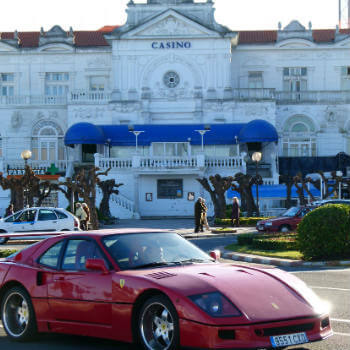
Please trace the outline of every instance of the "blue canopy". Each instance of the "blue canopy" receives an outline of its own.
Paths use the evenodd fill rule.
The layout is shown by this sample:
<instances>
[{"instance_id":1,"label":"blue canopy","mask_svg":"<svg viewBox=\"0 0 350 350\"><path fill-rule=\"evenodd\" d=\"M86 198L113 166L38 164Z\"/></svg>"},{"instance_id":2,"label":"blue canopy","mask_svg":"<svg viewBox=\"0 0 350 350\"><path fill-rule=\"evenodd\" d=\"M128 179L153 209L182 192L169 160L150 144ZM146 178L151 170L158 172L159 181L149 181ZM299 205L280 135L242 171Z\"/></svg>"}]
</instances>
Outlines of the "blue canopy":
<instances>
[{"instance_id":1,"label":"blue canopy","mask_svg":"<svg viewBox=\"0 0 350 350\"><path fill-rule=\"evenodd\" d=\"M212 124L209 126L202 124L190 124L174 125L170 124L164 125L155 124L133 125L133 131L144 131L138 135L138 145L143 146L148 146L154 142L188 142L192 145L201 145L203 139L198 130L206 130L203 140L204 145L229 145L246 142L253 142L278 141L276 129L270 124L262 120L258 120L245 124L241 123L233 124ZM84 144L108 144L112 146L135 146L135 135L129 129L128 125L95 125L88 123L77 123L69 128L65 136L65 145ZM248 136L251 131L253 136ZM260 136L258 141L257 132ZM252 137L255 141L251 141Z\"/></svg>"},{"instance_id":2,"label":"blue canopy","mask_svg":"<svg viewBox=\"0 0 350 350\"><path fill-rule=\"evenodd\" d=\"M84 144L105 144L105 135L100 127L90 123L81 122L83 123L78 123L71 126L66 133L64 139L65 145Z\"/></svg>"},{"instance_id":3,"label":"blue canopy","mask_svg":"<svg viewBox=\"0 0 350 350\"><path fill-rule=\"evenodd\" d=\"M278 134L274 126L265 120L258 119L250 122L245 125L241 130L238 138L240 143L268 142L278 142Z\"/></svg>"},{"instance_id":4,"label":"blue canopy","mask_svg":"<svg viewBox=\"0 0 350 350\"><path fill-rule=\"evenodd\" d=\"M276 185L260 185L258 188L259 198L265 199L269 198L274 199L287 199L287 189L286 185L282 184ZM239 193L229 188L226 193L227 198L230 199L234 197L240 197ZM320 191L311 184L310 185L310 191L314 197L320 197ZM293 198L298 198L298 194L297 194L295 185L292 187L291 196ZM254 184L252 187L252 193L255 198L256 196L256 187ZM307 198L307 194L304 190L304 194Z\"/></svg>"}]
</instances>

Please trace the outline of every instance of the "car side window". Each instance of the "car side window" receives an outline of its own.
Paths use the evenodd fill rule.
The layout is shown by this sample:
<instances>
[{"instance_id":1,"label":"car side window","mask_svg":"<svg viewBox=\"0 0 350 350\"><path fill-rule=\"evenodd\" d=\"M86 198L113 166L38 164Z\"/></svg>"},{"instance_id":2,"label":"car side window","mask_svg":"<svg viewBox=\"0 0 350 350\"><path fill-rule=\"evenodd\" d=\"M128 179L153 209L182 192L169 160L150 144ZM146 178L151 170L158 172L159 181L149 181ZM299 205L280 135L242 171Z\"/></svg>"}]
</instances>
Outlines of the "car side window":
<instances>
[{"instance_id":1,"label":"car side window","mask_svg":"<svg viewBox=\"0 0 350 350\"><path fill-rule=\"evenodd\" d=\"M57 220L57 217L54 211L46 209L40 209L39 212L38 217L38 221L44 221L53 220Z\"/></svg>"},{"instance_id":2,"label":"car side window","mask_svg":"<svg viewBox=\"0 0 350 350\"><path fill-rule=\"evenodd\" d=\"M54 269L58 269L58 264L61 251L64 241L60 241L47 250L43 255L39 258L38 263Z\"/></svg>"},{"instance_id":3,"label":"car side window","mask_svg":"<svg viewBox=\"0 0 350 350\"><path fill-rule=\"evenodd\" d=\"M57 214L58 219L67 219L68 217L66 214L58 210L55 210L56 216Z\"/></svg>"},{"instance_id":4,"label":"car side window","mask_svg":"<svg viewBox=\"0 0 350 350\"><path fill-rule=\"evenodd\" d=\"M63 258L62 263L62 270L81 271L86 271L85 264L88 259L104 259L102 254L97 246L93 241L80 239L69 239Z\"/></svg>"},{"instance_id":5,"label":"car side window","mask_svg":"<svg viewBox=\"0 0 350 350\"><path fill-rule=\"evenodd\" d=\"M27 210L23 212L22 213L16 220L16 222L31 222L35 221L36 210L32 209L31 210Z\"/></svg>"}]
</instances>

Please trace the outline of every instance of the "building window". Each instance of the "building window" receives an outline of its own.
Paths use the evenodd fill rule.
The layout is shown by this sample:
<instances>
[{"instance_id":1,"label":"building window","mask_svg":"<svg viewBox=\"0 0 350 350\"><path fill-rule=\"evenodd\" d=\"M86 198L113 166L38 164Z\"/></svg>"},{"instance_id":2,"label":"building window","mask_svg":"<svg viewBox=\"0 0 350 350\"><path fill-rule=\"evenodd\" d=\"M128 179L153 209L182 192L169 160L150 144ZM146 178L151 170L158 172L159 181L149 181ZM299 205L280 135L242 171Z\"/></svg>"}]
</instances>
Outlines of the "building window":
<instances>
[{"instance_id":1,"label":"building window","mask_svg":"<svg viewBox=\"0 0 350 350\"><path fill-rule=\"evenodd\" d=\"M341 72L341 89L344 90L350 90L350 66L344 67L342 67Z\"/></svg>"},{"instance_id":2,"label":"building window","mask_svg":"<svg viewBox=\"0 0 350 350\"><path fill-rule=\"evenodd\" d=\"M14 96L14 74L12 73L1 73L0 77L1 95L2 96Z\"/></svg>"},{"instance_id":3,"label":"building window","mask_svg":"<svg viewBox=\"0 0 350 350\"><path fill-rule=\"evenodd\" d=\"M37 124L33 131L32 138L32 151L34 160L51 161L53 162L57 160L65 160L64 136L61 128L53 122L46 121L42 121Z\"/></svg>"},{"instance_id":4,"label":"building window","mask_svg":"<svg viewBox=\"0 0 350 350\"><path fill-rule=\"evenodd\" d=\"M249 72L248 75L248 88L252 89L256 88L263 88L263 72L258 72L258 71L256 72Z\"/></svg>"},{"instance_id":5,"label":"building window","mask_svg":"<svg viewBox=\"0 0 350 350\"><path fill-rule=\"evenodd\" d=\"M282 143L282 153L284 157L313 157L317 156L317 152L315 132L315 127L310 119L304 116L294 116L288 120L286 124L284 129L284 133Z\"/></svg>"},{"instance_id":6,"label":"building window","mask_svg":"<svg viewBox=\"0 0 350 350\"><path fill-rule=\"evenodd\" d=\"M289 68L287 67L283 69L283 90L286 91L295 92L306 91L307 89L307 68L305 67L299 67Z\"/></svg>"},{"instance_id":7,"label":"building window","mask_svg":"<svg viewBox=\"0 0 350 350\"><path fill-rule=\"evenodd\" d=\"M101 76L93 76L91 77L90 78L90 83L89 90L92 91L104 91L105 89L105 77Z\"/></svg>"},{"instance_id":8,"label":"building window","mask_svg":"<svg viewBox=\"0 0 350 350\"><path fill-rule=\"evenodd\" d=\"M181 179L167 179L163 180L158 180L157 183L157 198L160 199L169 199L182 198L183 196L183 180Z\"/></svg>"},{"instance_id":9,"label":"building window","mask_svg":"<svg viewBox=\"0 0 350 350\"><path fill-rule=\"evenodd\" d=\"M69 73L46 73L45 78L45 95L50 96L66 96L67 93L69 89Z\"/></svg>"},{"instance_id":10,"label":"building window","mask_svg":"<svg viewBox=\"0 0 350 350\"><path fill-rule=\"evenodd\" d=\"M177 156L181 157L190 155L189 154L189 143L152 143L152 152L153 156Z\"/></svg>"}]
</instances>

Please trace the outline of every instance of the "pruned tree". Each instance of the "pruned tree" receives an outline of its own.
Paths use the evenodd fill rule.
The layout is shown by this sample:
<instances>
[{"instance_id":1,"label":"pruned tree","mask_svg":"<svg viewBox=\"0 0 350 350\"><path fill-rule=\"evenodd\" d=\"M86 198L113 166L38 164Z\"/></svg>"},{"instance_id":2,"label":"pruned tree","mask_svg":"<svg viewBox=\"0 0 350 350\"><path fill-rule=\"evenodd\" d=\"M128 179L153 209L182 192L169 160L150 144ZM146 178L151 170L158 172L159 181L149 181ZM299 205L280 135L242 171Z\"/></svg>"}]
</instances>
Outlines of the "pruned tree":
<instances>
[{"instance_id":1,"label":"pruned tree","mask_svg":"<svg viewBox=\"0 0 350 350\"><path fill-rule=\"evenodd\" d=\"M252 216L254 212L258 212L257 208L252 192L252 187L255 183L259 185L262 184L262 178L258 174L258 177L247 174L242 173L238 173L234 176L231 188L239 193L241 197L241 207L242 211L246 211L248 216Z\"/></svg>"},{"instance_id":2,"label":"pruned tree","mask_svg":"<svg viewBox=\"0 0 350 350\"><path fill-rule=\"evenodd\" d=\"M286 185L286 190L287 194L286 199L286 208L289 209L292 205L292 188L294 184L293 176L291 175L286 175L282 174L279 178L280 183L281 183Z\"/></svg>"},{"instance_id":3,"label":"pruned tree","mask_svg":"<svg viewBox=\"0 0 350 350\"><path fill-rule=\"evenodd\" d=\"M308 202L308 201L305 197L305 191L309 197L311 201L315 201L315 199L309 188L308 184L312 182L311 178L310 177L304 178L302 174L298 173L297 175L293 177L294 184L298 195L300 204L305 206Z\"/></svg>"},{"instance_id":4,"label":"pruned tree","mask_svg":"<svg viewBox=\"0 0 350 350\"><path fill-rule=\"evenodd\" d=\"M214 214L215 218L226 218L226 199L225 195L226 191L230 188L234 177L228 176L230 177L222 177L218 173L214 176L210 176L208 181L206 177L196 179L210 195L212 202L214 206Z\"/></svg>"},{"instance_id":5,"label":"pruned tree","mask_svg":"<svg viewBox=\"0 0 350 350\"><path fill-rule=\"evenodd\" d=\"M97 183L102 192L102 199L99 207L101 215L105 217L111 217L110 208L109 204L110 196L113 194L119 194L118 186L119 187L123 185L122 183L118 184L115 183L115 179L107 179L109 180L99 181Z\"/></svg>"},{"instance_id":6,"label":"pruned tree","mask_svg":"<svg viewBox=\"0 0 350 350\"><path fill-rule=\"evenodd\" d=\"M326 199L336 194L340 184L344 181L343 180L342 176L338 176L336 171L332 171L331 174L331 178L327 178L324 173L323 171L318 171L318 173L321 177L324 185L323 192L323 198ZM319 180L318 183L320 183Z\"/></svg>"},{"instance_id":7,"label":"pruned tree","mask_svg":"<svg viewBox=\"0 0 350 350\"><path fill-rule=\"evenodd\" d=\"M98 172L99 168L93 166L88 168L82 168L77 172L73 178L66 178L66 181L58 183L58 189L64 193L76 193L87 204L90 209L90 222L93 229L98 229L99 225L98 221L98 217L96 207L96 186L100 181L99 177L103 175L107 175L110 169L103 172Z\"/></svg>"}]
</instances>

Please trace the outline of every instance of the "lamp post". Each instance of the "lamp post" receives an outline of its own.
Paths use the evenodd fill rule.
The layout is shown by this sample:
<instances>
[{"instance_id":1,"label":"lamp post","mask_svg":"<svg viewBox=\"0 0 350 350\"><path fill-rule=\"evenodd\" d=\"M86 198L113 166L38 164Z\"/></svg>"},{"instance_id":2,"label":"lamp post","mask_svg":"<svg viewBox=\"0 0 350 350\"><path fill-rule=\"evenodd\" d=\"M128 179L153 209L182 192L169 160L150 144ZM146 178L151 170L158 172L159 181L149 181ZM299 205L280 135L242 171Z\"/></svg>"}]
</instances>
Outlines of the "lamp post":
<instances>
[{"instance_id":1,"label":"lamp post","mask_svg":"<svg viewBox=\"0 0 350 350\"><path fill-rule=\"evenodd\" d=\"M258 163L261 161L262 157L262 153L260 152L254 152L252 156L252 160L256 163L256 201L257 213L257 217L260 216L259 203L259 198L258 181Z\"/></svg>"},{"instance_id":2,"label":"lamp post","mask_svg":"<svg viewBox=\"0 0 350 350\"><path fill-rule=\"evenodd\" d=\"M201 151L204 152L204 136L206 133L210 131L210 126L206 125L208 126L203 127L205 128L201 130L194 130L197 132L201 135Z\"/></svg>"},{"instance_id":3,"label":"lamp post","mask_svg":"<svg viewBox=\"0 0 350 350\"><path fill-rule=\"evenodd\" d=\"M24 177L27 173L27 169L28 161L31 157L32 156L32 152L29 150L25 150L21 152L21 157L24 161L25 162ZM26 185L25 190L25 195L26 207L29 207L29 203L28 192L29 190Z\"/></svg>"},{"instance_id":4,"label":"lamp post","mask_svg":"<svg viewBox=\"0 0 350 350\"><path fill-rule=\"evenodd\" d=\"M134 134L136 139L135 150L136 154L138 154L138 137L140 134L146 132L144 131L138 131L134 130L133 126L129 126L129 132L130 132Z\"/></svg>"}]
</instances>

